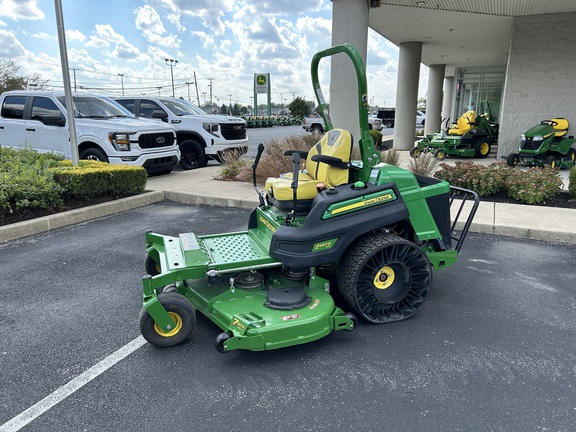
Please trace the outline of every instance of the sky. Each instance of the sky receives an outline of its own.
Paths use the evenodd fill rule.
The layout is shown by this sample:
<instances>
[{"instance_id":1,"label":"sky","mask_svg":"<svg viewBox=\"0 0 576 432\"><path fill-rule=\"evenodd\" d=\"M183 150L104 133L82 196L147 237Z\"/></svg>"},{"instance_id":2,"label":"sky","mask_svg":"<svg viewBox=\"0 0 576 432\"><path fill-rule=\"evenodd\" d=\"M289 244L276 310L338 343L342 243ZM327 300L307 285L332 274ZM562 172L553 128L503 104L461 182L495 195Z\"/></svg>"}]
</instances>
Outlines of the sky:
<instances>
[{"instance_id":1,"label":"sky","mask_svg":"<svg viewBox=\"0 0 576 432\"><path fill-rule=\"evenodd\" d=\"M314 100L310 74L310 62L315 53L331 46L332 1L328 0L121 0L62 0L63 17L72 86L111 96L122 96L122 85L126 96L138 96L143 94L172 96L172 72L176 97L190 98L195 103L210 102L210 91L215 104L252 105L254 73L270 73L271 99L274 103L289 103L296 97ZM0 0L0 61L13 60L19 67L19 75L39 74L55 90L63 88L54 0ZM398 48L374 31L369 29L367 67L369 104L380 106L395 106ZM329 101L329 59L320 62L320 77L322 89ZM422 65L419 95L424 96L427 83L426 68ZM165 59L178 60L171 69ZM259 104L265 102L265 95L258 95Z\"/></svg>"}]
</instances>

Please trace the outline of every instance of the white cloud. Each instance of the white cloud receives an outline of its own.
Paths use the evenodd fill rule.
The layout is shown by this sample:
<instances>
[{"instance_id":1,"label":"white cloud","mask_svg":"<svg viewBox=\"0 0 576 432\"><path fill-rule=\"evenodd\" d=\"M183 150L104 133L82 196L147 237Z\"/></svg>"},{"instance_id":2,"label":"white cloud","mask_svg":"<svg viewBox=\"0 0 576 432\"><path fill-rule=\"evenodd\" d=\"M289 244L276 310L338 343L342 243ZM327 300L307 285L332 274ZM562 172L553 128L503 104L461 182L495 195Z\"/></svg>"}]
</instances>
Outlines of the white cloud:
<instances>
[{"instance_id":1,"label":"white cloud","mask_svg":"<svg viewBox=\"0 0 576 432\"><path fill-rule=\"evenodd\" d=\"M172 35L162 36L167 33L160 16L155 9L148 5L135 9L136 17L135 23L137 29L139 29L148 42L168 47L177 48L179 47L181 42L176 38L178 37Z\"/></svg>"},{"instance_id":2,"label":"white cloud","mask_svg":"<svg viewBox=\"0 0 576 432\"><path fill-rule=\"evenodd\" d=\"M77 30L66 30L66 36L67 40L74 41L78 41L83 42L86 38L86 36L81 32Z\"/></svg>"},{"instance_id":3,"label":"white cloud","mask_svg":"<svg viewBox=\"0 0 576 432\"><path fill-rule=\"evenodd\" d=\"M115 31L111 25L105 24L97 24L95 27L96 35L90 36L90 40L86 43L86 47L103 48L114 46L113 51L107 50L101 51L104 55L109 57L132 61L145 61L150 60L148 56L140 51L137 47L127 42L123 36Z\"/></svg>"},{"instance_id":4,"label":"white cloud","mask_svg":"<svg viewBox=\"0 0 576 432\"><path fill-rule=\"evenodd\" d=\"M15 20L40 20L45 18L45 13L37 6L37 0L0 0L0 15Z\"/></svg>"},{"instance_id":5,"label":"white cloud","mask_svg":"<svg viewBox=\"0 0 576 432\"><path fill-rule=\"evenodd\" d=\"M0 54L7 57L22 57L26 55L27 51L13 33L4 30L0 30Z\"/></svg>"},{"instance_id":6,"label":"white cloud","mask_svg":"<svg viewBox=\"0 0 576 432\"><path fill-rule=\"evenodd\" d=\"M49 34L44 32L39 32L31 35L33 38L42 39L53 39L52 35Z\"/></svg>"}]
</instances>

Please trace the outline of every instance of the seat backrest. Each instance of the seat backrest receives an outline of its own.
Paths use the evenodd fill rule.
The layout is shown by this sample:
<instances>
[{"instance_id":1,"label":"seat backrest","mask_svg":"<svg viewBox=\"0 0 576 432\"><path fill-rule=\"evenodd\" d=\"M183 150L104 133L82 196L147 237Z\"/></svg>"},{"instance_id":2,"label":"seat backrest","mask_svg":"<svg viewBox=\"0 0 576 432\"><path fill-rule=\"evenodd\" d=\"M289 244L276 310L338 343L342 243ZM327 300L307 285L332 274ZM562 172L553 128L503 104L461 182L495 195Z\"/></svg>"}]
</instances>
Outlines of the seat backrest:
<instances>
[{"instance_id":1,"label":"seat backrest","mask_svg":"<svg viewBox=\"0 0 576 432\"><path fill-rule=\"evenodd\" d=\"M319 182L326 183L327 186L336 186L347 183L349 179L349 169L338 168L321 162L315 162L311 160L312 156L318 154L330 156L341 159L344 163L350 161L352 146L352 138L351 133L343 129L332 129L326 133L314 146L309 152L306 162L306 169L309 175Z\"/></svg>"},{"instance_id":2,"label":"seat backrest","mask_svg":"<svg viewBox=\"0 0 576 432\"><path fill-rule=\"evenodd\" d=\"M471 129L472 125L475 121L476 117L476 113L474 110L470 110L461 115L456 124L456 128L450 129L449 134L456 134L463 135Z\"/></svg>"},{"instance_id":3,"label":"seat backrest","mask_svg":"<svg viewBox=\"0 0 576 432\"><path fill-rule=\"evenodd\" d=\"M557 124L552 127L555 131L555 137L561 137L565 135L566 135L569 125L568 120L565 118L552 118L551 120L557 123Z\"/></svg>"}]
</instances>

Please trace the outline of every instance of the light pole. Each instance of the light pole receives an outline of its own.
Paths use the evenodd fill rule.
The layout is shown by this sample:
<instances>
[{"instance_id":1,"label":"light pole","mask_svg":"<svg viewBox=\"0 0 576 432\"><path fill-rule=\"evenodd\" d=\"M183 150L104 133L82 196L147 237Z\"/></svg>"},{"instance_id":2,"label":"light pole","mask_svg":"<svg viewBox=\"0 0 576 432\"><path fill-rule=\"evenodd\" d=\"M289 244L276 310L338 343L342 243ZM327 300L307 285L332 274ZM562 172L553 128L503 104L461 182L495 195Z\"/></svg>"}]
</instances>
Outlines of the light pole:
<instances>
[{"instance_id":1,"label":"light pole","mask_svg":"<svg viewBox=\"0 0 576 432\"><path fill-rule=\"evenodd\" d=\"M160 91L162 87L160 86L157 87L158 91L158 95L160 96Z\"/></svg>"},{"instance_id":2,"label":"light pole","mask_svg":"<svg viewBox=\"0 0 576 432\"><path fill-rule=\"evenodd\" d=\"M172 91L172 97L175 97L174 85L173 72L173 67L177 65L178 61L173 59L165 58L165 61L168 66L170 66L171 73Z\"/></svg>"},{"instance_id":3,"label":"light pole","mask_svg":"<svg viewBox=\"0 0 576 432\"><path fill-rule=\"evenodd\" d=\"M202 93L204 98L204 106L206 106L206 96L207 92L203 91Z\"/></svg>"},{"instance_id":4,"label":"light pole","mask_svg":"<svg viewBox=\"0 0 576 432\"><path fill-rule=\"evenodd\" d=\"M231 115L232 113L232 109L231 100L232 94L228 94L230 100L229 109Z\"/></svg>"},{"instance_id":5,"label":"light pole","mask_svg":"<svg viewBox=\"0 0 576 432\"><path fill-rule=\"evenodd\" d=\"M283 99L283 95L284 94L280 93L281 98L280 99L280 107L282 110L283 106L282 103Z\"/></svg>"},{"instance_id":6,"label":"light pole","mask_svg":"<svg viewBox=\"0 0 576 432\"><path fill-rule=\"evenodd\" d=\"M194 83L195 82L188 82L184 83L188 86L188 100L191 101L190 96L190 85Z\"/></svg>"},{"instance_id":7,"label":"light pole","mask_svg":"<svg viewBox=\"0 0 576 432\"><path fill-rule=\"evenodd\" d=\"M124 89L123 80L124 74L120 73L118 75L121 79L122 92L122 96L124 96Z\"/></svg>"}]
</instances>

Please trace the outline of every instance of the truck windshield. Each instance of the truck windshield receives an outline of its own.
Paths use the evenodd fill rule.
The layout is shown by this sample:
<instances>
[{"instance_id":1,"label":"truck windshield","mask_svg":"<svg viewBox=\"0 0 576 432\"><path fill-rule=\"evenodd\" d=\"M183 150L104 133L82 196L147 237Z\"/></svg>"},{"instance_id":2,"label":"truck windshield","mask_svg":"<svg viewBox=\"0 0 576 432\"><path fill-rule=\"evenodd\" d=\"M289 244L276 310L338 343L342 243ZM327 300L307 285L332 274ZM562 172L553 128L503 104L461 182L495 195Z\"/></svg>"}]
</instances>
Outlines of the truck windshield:
<instances>
[{"instance_id":1,"label":"truck windshield","mask_svg":"<svg viewBox=\"0 0 576 432\"><path fill-rule=\"evenodd\" d=\"M73 96L74 105L76 118L108 118L127 117L134 118L134 115L118 104L107 97L87 96ZM66 107L65 96L58 96L57 99Z\"/></svg>"},{"instance_id":2,"label":"truck windshield","mask_svg":"<svg viewBox=\"0 0 576 432\"><path fill-rule=\"evenodd\" d=\"M177 116L192 115L206 115L206 113L195 105L185 100L179 99L163 99L162 102L173 114Z\"/></svg>"}]
</instances>

